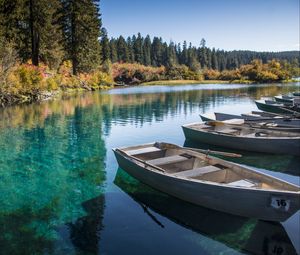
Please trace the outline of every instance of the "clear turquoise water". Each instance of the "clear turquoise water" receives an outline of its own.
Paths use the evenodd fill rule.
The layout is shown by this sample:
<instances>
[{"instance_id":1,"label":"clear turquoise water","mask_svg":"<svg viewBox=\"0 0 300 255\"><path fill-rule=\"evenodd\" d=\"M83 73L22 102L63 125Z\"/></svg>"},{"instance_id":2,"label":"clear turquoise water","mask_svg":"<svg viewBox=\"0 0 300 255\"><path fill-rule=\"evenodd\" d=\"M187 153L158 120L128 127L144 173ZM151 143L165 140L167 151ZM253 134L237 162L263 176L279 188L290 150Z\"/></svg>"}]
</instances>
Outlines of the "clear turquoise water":
<instances>
[{"instance_id":1,"label":"clear turquoise water","mask_svg":"<svg viewBox=\"0 0 300 255\"><path fill-rule=\"evenodd\" d=\"M256 109L253 100L265 96L271 96L299 89L299 84L283 85L248 86L240 85L200 85L133 87L107 91L65 96L61 99L35 104L12 107L0 110L0 254L237 254L244 253L267 254L292 254L299 250L299 214L283 225L242 218L190 205L153 190L127 175L123 170L119 169L111 149L116 147L156 141L165 141L182 145L194 145L185 141L181 128L182 124L200 121L199 114L210 111L219 111L231 113L241 113ZM243 152L244 157L236 162L251 166L259 170L298 184L300 173L298 158L281 155L277 156Z\"/></svg>"}]
</instances>

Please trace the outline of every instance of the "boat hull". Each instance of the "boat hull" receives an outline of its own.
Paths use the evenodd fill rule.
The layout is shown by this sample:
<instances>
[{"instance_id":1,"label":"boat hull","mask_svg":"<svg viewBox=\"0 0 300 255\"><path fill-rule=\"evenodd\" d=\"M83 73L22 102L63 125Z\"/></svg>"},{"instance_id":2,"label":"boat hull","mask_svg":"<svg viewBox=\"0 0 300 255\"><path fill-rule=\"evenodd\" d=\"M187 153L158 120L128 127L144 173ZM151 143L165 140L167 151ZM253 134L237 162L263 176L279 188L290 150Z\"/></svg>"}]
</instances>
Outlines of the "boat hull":
<instances>
[{"instance_id":1,"label":"boat hull","mask_svg":"<svg viewBox=\"0 0 300 255\"><path fill-rule=\"evenodd\" d=\"M251 137L252 138L225 135L218 133L205 132L200 130L195 130L186 126L183 126L183 131L186 138L192 140L213 145L216 145L229 148L241 150L259 152L275 154L281 154L300 155L300 138L279 138L275 139L269 138L265 138L261 137L257 138Z\"/></svg>"},{"instance_id":2,"label":"boat hull","mask_svg":"<svg viewBox=\"0 0 300 255\"><path fill-rule=\"evenodd\" d=\"M284 97L280 96L276 96L274 97L276 102L288 104L292 105L293 103L293 99L291 98Z\"/></svg>"},{"instance_id":3,"label":"boat hull","mask_svg":"<svg viewBox=\"0 0 300 255\"><path fill-rule=\"evenodd\" d=\"M284 192L276 191L264 191L233 188L226 186L218 185L214 185L204 182L190 181L186 179L176 178L166 174L154 171L150 171L135 162L131 159L122 155L119 151L114 151L118 162L119 166L129 174L140 181L158 190L185 201L215 210L246 217L272 221L284 221L297 211L299 207L299 194L284 194ZM280 197L291 201L291 205L288 212L274 209L270 204L273 197Z\"/></svg>"},{"instance_id":4,"label":"boat hull","mask_svg":"<svg viewBox=\"0 0 300 255\"><path fill-rule=\"evenodd\" d=\"M289 115L293 114L294 111L295 113L300 111L299 108L293 109L289 109L282 105L281 107L280 105L273 103L275 104L268 104L264 102L256 101L255 101L257 108L263 111L274 113L283 114L289 114Z\"/></svg>"}]
</instances>

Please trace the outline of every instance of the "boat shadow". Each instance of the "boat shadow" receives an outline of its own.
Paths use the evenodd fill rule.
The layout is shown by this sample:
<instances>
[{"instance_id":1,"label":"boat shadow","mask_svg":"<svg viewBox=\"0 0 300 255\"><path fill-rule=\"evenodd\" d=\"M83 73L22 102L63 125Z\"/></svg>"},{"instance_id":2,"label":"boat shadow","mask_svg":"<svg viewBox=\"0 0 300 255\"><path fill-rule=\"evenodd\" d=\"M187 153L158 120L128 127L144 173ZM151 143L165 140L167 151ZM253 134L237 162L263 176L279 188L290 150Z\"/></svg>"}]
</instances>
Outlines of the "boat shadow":
<instances>
[{"instance_id":1,"label":"boat shadow","mask_svg":"<svg viewBox=\"0 0 300 255\"><path fill-rule=\"evenodd\" d=\"M183 147L197 148L207 150L211 150L236 153L243 155L241 158L231 158L219 156L222 158L229 160L236 163L243 164L255 167L283 173L292 175L296 176L300 176L300 157L289 155L280 155L263 153L246 151L235 150L227 148L194 141L187 139L184 143Z\"/></svg>"},{"instance_id":2,"label":"boat shadow","mask_svg":"<svg viewBox=\"0 0 300 255\"><path fill-rule=\"evenodd\" d=\"M159 226L163 228L165 227L157 218L153 212L163 216L176 223L195 232L222 243L229 247L238 251L253 254L296 254L295 249L288 235L283 226L279 223L263 221L236 216L191 204L155 190L143 184L126 173L126 172L119 168L116 176L114 182L118 187L140 205L146 214Z\"/></svg>"}]
</instances>

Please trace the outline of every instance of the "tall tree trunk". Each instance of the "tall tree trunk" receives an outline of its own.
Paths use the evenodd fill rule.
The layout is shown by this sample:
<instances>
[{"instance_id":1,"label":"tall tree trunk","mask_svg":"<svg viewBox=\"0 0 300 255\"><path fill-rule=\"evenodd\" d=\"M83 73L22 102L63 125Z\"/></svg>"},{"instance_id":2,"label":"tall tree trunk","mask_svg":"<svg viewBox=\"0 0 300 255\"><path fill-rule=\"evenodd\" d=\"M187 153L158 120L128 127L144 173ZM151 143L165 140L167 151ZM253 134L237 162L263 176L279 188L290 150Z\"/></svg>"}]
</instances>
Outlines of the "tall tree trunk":
<instances>
[{"instance_id":1,"label":"tall tree trunk","mask_svg":"<svg viewBox=\"0 0 300 255\"><path fill-rule=\"evenodd\" d=\"M71 18L71 51L72 67L73 75L76 75L77 73L77 64L78 66L77 59L77 55L76 48L77 50L76 39L76 34L75 36L76 30L74 8L74 6L72 6L72 13L73 11Z\"/></svg>"},{"instance_id":2,"label":"tall tree trunk","mask_svg":"<svg viewBox=\"0 0 300 255\"><path fill-rule=\"evenodd\" d=\"M31 52L32 64L36 66L38 66L39 62L39 35L35 27L34 16L34 0L30 0L30 19L29 24L30 22L31 38Z\"/></svg>"}]
</instances>

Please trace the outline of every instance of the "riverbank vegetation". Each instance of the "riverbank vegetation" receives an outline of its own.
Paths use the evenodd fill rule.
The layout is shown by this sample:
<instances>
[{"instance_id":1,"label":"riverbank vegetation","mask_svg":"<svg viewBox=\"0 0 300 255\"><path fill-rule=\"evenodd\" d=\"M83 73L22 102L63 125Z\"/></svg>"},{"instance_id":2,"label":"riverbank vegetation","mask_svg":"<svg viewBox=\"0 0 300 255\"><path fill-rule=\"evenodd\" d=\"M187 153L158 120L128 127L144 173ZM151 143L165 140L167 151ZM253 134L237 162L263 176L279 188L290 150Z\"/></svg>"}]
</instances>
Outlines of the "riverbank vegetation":
<instances>
[{"instance_id":1,"label":"riverbank vegetation","mask_svg":"<svg viewBox=\"0 0 300 255\"><path fill-rule=\"evenodd\" d=\"M145 38L140 34L125 38L121 36L117 38L109 38L107 32L102 26L98 0L73 1L69 0L55 0L51 1L41 0L20 1L0 0L0 105L7 105L22 102L29 102L47 98L60 91L69 90L94 90L112 87L115 84L128 85L161 83L178 84L186 83L229 82L249 83L254 82L274 82L288 80L295 76L299 76L299 51L271 53L273 52L227 51L206 47L206 40L202 39L198 48L186 42L182 43L167 42L156 36L152 40L148 34Z\"/></svg>"}]
</instances>

